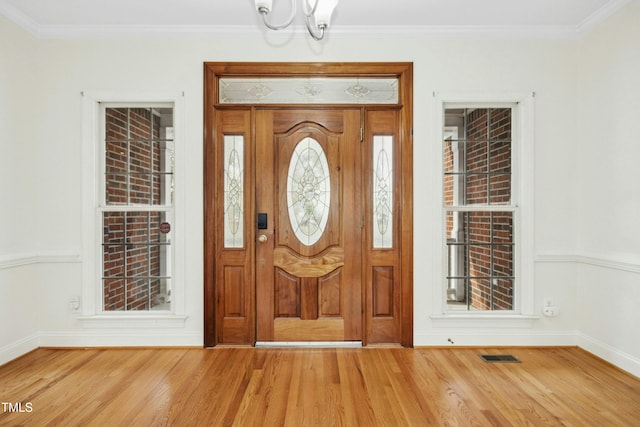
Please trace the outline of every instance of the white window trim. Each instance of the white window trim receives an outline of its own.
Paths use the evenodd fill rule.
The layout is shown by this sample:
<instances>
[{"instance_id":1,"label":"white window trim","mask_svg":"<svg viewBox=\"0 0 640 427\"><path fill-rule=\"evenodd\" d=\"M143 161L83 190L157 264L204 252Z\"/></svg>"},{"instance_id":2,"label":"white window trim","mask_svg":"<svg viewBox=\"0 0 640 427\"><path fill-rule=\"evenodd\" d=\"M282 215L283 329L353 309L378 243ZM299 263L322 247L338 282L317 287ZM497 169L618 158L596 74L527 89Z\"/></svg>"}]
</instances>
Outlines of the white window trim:
<instances>
[{"instance_id":1,"label":"white window trim","mask_svg":"<svg viewBox=\"0 0 640 427\"><path fill-rule=\"evenodd\" d=\"M514 135L512 153L515 173L512 179L512 206L517 206L514 222L514 232L516 239L516 252L514 262L514 269L517 282L514 301L514 310L502 311L489 311L457 312L447 311L446 298L446 251L444 243L446 231L443 205L440 198L433 209L434 222L439 229L437 233L441 238L436 241L433 248L435 259L442 260L434 264L432 293L433 301L431 320L441 326L458 326L472 318L484 322L488 326L527 326L531 320L539 318L534 312L534 183L534 103L535 93L489 92L466 93L462 92L434 92L434 122L433 142L431 146L432 167L436 176L436 193L442 196L444 183L442 158L443 146L444 108L453 104L469 106L477 105L484 107L502 104L513 104ZM503 205L496 208L504 210Z\"/></svg>"},{"instance_id":2,"label":"white window trim","mask_svg":"<svg viewBox=\"0 0 640 427\"><path fill-rule=\"evenodd\" d=\"M82 231L82 295L79 319L84 321L85 326L94 327L110 326L115 327L152 327L183 326L187 316L185 312L184 235L184 200L185 194L184 177L185 140L184 93L167 93L159 92L141 93L137 92L83 91L82 96L82 158L83 164L82 179ZM138 312L103 312L102 307L102 296L100 291L102 271L100 244L101 238L97 212L101 200L102 182L100 175L102 171L101 113L100 103L172 103L174 110L175 165L174 176L174 222L171 227L174 232L172 244L173 248L172 303L171 311L161 312L150 311Z\"/></svg>"}]
</instances>

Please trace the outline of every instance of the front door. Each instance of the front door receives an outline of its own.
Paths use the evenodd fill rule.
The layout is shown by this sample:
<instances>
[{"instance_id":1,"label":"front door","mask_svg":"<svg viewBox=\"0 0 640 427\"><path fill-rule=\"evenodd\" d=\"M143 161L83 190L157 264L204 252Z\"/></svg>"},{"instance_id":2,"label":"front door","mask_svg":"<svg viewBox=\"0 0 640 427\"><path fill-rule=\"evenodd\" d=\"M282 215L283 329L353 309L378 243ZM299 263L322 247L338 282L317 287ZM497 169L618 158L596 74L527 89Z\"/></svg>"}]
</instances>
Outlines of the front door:
<instances>
[{"instance_id":1,"label":"front door","mask_svg":"<svg viewBox=\"0 0 640 427\"><path fill-rule=\"evenodd\" d=\"M362 167L360 135L361 109L265 109L256 111L256 194L256 299L256 337L259 342L361 341L363 332L362 317Z\"/></svg>"},{"instance_id":2,"label":"front door","mask_svg":"<svg viewBox=\"0 0 640 427\"><path fill-rule=\"evenodd\" d=\"M204 345L253 345L257 342L361 341L363 345L390 344L413 345L413 220L412 63L236 63L204 63L204 276Z\"/></svg>"}]
</instances>

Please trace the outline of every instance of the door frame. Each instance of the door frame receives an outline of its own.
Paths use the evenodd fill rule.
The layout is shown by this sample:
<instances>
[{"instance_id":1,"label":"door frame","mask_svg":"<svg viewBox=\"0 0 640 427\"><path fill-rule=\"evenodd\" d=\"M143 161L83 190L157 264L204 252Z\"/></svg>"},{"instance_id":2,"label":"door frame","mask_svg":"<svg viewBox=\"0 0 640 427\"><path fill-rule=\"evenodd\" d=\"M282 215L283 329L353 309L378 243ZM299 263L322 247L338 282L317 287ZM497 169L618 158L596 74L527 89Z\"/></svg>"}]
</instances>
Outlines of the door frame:
<instances>
[{"instance_id":1,"label":"door frame","mask_svg":"<svg viewBox=\"0 0 640 427\"><path fill-rule=\"evenodd\" d=\"M222 175L215 147L220 143L220 116L239 110L246 111L252 118L257 104L224 105L219 102L219 79L225 77L359 77L364 78L389 77L398 78L398 102L395 106L400 113L399 147L403 176L398 196L401 209L401 230L400 241L401 265L400 344L406 347L413 347L413 130L413 64L408 62L325 63L278 62L204 62L204 119L203 170L204 234L204 346L209 347L224 343L220 336L217 322L221 321L216 309L219 296L216 290L216 267L221 255L217 237L219 220L216 205ZM253 325L253 331L248 331L243 341L235 344L254 345L255 338L255 289L247 294L249 301L245 301L247 312L247 322ZM255 209L252 188L248 197L249 202L245 209L248 218L255 218ZM255 239L248 239L247 248L253 263ZM360 104L359 108L380 108L385 106ZM246 129L246 136L254 140L254 129ZM350 104L329 105L330 108L346 107ZM287 108L282 103L270 107ZM305 108L304 104L297 104L290 107ZM247 182L247 187L252 187L255 182ZM254 234L255 227L249 227L250 233ZM269 107L269 104L260 104L260 107ZM253 150L253 144L249 142L248 147ZM308 107L319 108L323 106L314 105ZM255 274L253 268L248 274Z\"/></svg>"}]
</instances>

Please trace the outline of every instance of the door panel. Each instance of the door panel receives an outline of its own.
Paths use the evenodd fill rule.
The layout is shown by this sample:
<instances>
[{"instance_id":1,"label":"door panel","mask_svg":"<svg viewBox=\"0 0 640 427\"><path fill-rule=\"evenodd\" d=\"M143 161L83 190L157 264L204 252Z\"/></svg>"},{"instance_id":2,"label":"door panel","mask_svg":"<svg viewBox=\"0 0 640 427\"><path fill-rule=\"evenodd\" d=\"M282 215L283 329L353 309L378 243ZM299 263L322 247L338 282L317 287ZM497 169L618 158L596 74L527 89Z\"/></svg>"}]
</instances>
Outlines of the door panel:
<instances>
[{"instance_id":1,"label":"door panel","mask_svg":"<svg viewBox=\"0 0 640 427\"><path fill-rule=\"evenodd\" d=\"M215 301L215 323L218 343L229 344L239 344L251 342L255 339L255 332L253 276L254 253L252 244L245 238L244 233L240 233L240 238L234 244L230 244L225 237L225 230L229 228L230 216L225 217L225 201L229 197L221 197L213 209L209 209L210 216L207 220L216 225L210 228L206 241L214 241L218 250L214 259L217 267L214 272L216 287L209 288L215 293L208 299ZM232 178L237 179L242 178L245 183L246 177L252 174L252 156L246 155L240 165L233 164L234 156L225 155L224 144L226 138L233 136L243 143L241 148L239 141L236 149L248 153L253 150L251 143L251 115L249 110L228 110L219 112L216 122L216 136L221 143L216 148L214 160L215 166L207 170L208 177L213 176L215 171L222 176L231 175L217 172L235 168L237 173ZM252 186L243 185L242 191L236 193L236 204L245 207L242 211L250 209L253 196ZM227 194L229 189L225 187L225 179L221 179L209 186L210 190L207 194ZM235 228L242 230L252 230L252 218L245 214L236 218L241 225L235 224ZM215 263L209 260L206 267Z\"/></svg>"},{"instance_id":2,"label":"door panel","mask_svg":"<svg viewBox=\"0 0 640 427\"><path fill-rule=\"evenodd\" d=\"M364 215L366 224L364 260L365 306L366 342L371 344L378 343L394 343L401 342L402 318L401 254L400 245L403 228L400 213L403 207L400 200L403 166L401 162L399 123L399 111L387 110L366 111L365 124L364 172L365 180L364 191L366 195L365 211ZM382 149L373 141L387 138L392 143Z\"/></svg>"},{"instance_id":3,"label":"door panel","mask_svg":"<svg viewBox=\"0 0 640 427\"><path fill-rule=\"evenodd\" d=\"M256 210L268 216L268 228L257 230L258 240L256 248L257 341L348 341L362 339L361 226L362 208L360 166L360 110L256 110Z\"/></svg>"}]
</instances>

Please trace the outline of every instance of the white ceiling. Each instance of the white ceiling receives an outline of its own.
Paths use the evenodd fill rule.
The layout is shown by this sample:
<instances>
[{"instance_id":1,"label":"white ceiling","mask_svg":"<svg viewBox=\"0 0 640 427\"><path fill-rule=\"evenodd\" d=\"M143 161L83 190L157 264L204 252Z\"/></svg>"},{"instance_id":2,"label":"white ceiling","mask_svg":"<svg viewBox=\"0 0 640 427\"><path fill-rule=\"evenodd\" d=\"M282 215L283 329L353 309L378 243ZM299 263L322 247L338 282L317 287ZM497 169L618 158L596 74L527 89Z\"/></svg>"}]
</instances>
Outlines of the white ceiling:
<instances>
[{"instance_id":1,"label":"white ceiling","mask_svg":"<svg viewBox=\"0 0 640 427\"><path fill-rule=\"evenodd\" d=\"M575 35L589 30L628 2L636 0L394 0L341 0L334 14L330 33L340 34L435 33L477 33L486 32L511 34L520 33L567 36ZM165 33L210 32L242 34L255 34L262 29L259 17L254 8L254 0L0 0L0 12L24 28L41 37L85 36L105 33ZM274 0L274 18L285 18L289 10L289 0Z\"/></svg>"}]
</instances>

